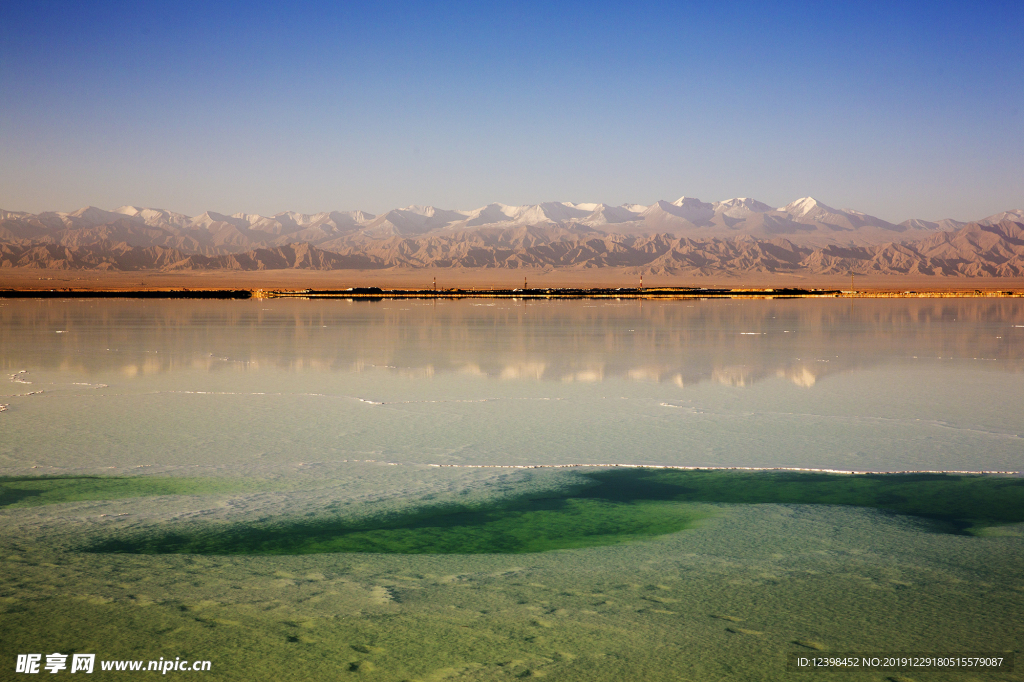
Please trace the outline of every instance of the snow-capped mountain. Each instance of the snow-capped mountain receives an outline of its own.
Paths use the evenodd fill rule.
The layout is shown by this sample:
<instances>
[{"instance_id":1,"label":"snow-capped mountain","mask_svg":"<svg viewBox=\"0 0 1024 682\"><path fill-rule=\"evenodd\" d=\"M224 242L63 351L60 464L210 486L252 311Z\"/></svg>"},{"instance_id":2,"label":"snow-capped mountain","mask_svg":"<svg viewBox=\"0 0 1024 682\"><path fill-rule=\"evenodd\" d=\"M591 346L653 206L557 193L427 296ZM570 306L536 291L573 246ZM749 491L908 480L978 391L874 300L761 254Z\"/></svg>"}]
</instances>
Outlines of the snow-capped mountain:
<instances>
[{"instance_id":1,"label":"snow-capped mountain","mask_svg":"<svg viewBox=\"0 0 1024 682\"><path fill-rule=\"evenodd\" d=\"M489 239L508 241L527 227L534 243L557 241L589 234L600 238L664 236L702 240L744 237L765 240L784 239L796 245L810 247L842 246L853 247L911 241L965 226L951 219L935 222L913 219L897 225L853 209L836 209L808 196L776 209L752 198L735 198L711 203L684 196L672 201L659 200L651 205L555 202L519 206L494 203L468 211L416 205L393 209L379 216L359 211L306 214L288 211L269 216L239 212L231 215L208 211L194 217L162 209L123 206L111 211L89 206L70 213L48 212L37 214L0 210L0 243L44 243L72 246L97 243L124 244L130 247L165 247L206 255L238 253L256 248L274 248L302 242L325 248L347 248L356 244L398 239L462 238L471 233L487 234ZM1024 211L1014 209L975 222L992 225L1005 221L1024 222Z\"/></svg>"},{"instance_id":2,"label":"snow-capped mountain","mask_svg":"<svg viewBox=\"0 0 1024 682\"><path fill-rule=\"evenodd\" d=\"M1024 222L1024 210L1020 209L1015 209L1017 210L1006 211L990 216L980 221L976 221L984 224L996 224L1005 221Z\"/></svg>"}]
</instances>

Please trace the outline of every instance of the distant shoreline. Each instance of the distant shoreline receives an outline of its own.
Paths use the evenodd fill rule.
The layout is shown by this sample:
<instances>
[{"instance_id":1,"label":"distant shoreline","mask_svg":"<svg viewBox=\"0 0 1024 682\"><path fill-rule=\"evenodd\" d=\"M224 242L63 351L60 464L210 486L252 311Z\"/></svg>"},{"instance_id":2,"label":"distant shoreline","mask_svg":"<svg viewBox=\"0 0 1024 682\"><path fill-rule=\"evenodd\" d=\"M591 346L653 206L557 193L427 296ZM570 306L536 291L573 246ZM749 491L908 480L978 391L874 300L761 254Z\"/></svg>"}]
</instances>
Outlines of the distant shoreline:
<instances>
[{"instance_id":1,"label":"distant shoreline","mask_svg":"<svg viewBox=\"0 0 1024 682\"><path fill-rule=\"evenodd\" d=\"M359 300L412 299L499 299L522 300L574 299L647 300L829 298L1023 298L1024 293L1021 289L985 290L857 290L785 288L762 288L659 287L639 288L588 288L554 287L523 289L454 288L442 289L386 289L378 287L353 287L344 289L192 289L188 288L134 289L0 289L0 299L20 299L33 298L56 299L79 298L101 299L118 298L168 299L234 300L288 298L297 299L336 299Z\"/></svg>"},{"instance_id":2,"label":"distant shoreline","mask_svg":"<svg viewBox=\"0 0 1024 682\"><path fill-rule=\"evenodd\" d=\"M204 271L194 272L65 270L19 267L0 269L0 298L27 297L97 297L246 299L265 294L276 296L339 296L358 299L347 290L381 290L385 297L440 298L562 298L782 297L1015 297L1024 296L1024 277L954 277L913 275L855 275L801 276L785 273L747 273L740 275L677 274L641 271L624 267L590 268L397 268L374 270L318 270L282 269L256 271Z\"/></svg>"}]
</instances>

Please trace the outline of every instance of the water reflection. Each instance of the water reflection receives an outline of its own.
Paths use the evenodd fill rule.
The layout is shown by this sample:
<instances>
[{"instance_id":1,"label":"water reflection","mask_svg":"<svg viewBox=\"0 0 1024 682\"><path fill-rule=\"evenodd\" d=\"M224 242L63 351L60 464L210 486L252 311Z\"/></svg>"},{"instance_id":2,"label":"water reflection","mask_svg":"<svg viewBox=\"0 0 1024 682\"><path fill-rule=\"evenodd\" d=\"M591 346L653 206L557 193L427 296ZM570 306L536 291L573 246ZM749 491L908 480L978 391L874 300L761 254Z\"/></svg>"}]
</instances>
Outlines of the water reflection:
<instances>
[{"instance_id":1,"label":"water reflection","mask_svg":"<svg viewBox=\"0 0 1024 682\"><path fill-rule=\"evenodd\" d=\"M776 376L808 389L827 375L890 363L944 358L998 363L1001 370L1021 371L1024 366L1024 302L1018 300L938 299L880 300L788 300L635 302L555 301L533 302L281 300L253 301L12 300L0 303L0 365L8 375L24 369L57 369L87 374L113 371L132 377L184 370L255 372L268 367L296 372L345 372L386 371L417 380L455 372L497 381L546 381L596 383L612 378L685 386L709 381L740 388Z\"/></svg>"}]
</instances>

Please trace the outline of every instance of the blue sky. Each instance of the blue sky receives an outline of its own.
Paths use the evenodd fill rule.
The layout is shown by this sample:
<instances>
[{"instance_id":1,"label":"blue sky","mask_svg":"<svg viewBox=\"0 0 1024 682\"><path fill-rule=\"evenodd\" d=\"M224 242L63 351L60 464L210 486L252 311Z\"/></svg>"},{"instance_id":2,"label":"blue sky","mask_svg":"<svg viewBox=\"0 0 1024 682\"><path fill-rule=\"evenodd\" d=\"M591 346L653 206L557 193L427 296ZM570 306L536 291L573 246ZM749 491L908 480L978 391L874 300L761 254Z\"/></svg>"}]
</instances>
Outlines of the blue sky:
<instances>
[{"instance_id":1,"label":"blue sky","mask_svg":"<svg viewBox=\"0 0 1024 682\"><path fill-rule=\"evenodd\" d=\"M1018 39L1024 30L1024 2L718 2L714 3L406 2L352 4L320 2L133 2L42 0L0 3L0 205L9 210L70 210L90 204L110 209L125 203L187 212L382 210L416 203L458 208L551 201L645 203L687 195L711 201L747 195L778 206L808 194L836 208L856 208L896 222L910 217L974 219L1024 205L1024 70Z\"/></svg>"}]
</instances>

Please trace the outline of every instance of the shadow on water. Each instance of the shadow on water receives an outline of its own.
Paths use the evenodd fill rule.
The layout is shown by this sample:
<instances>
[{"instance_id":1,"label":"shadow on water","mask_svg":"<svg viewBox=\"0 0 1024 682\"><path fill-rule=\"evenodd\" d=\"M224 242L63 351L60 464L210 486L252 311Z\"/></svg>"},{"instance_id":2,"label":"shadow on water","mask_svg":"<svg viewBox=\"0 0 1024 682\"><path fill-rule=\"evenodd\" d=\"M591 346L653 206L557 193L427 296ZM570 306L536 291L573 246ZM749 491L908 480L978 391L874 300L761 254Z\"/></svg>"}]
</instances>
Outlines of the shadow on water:
<instances>
[{"instance_id":1,"label":"shadow on water","mask_svg":"<svg viewBox=\"0 0 1024 682\"><path fill-rule=\"evenodd\" d=\"M255 487L259 482L222 478L142 476L132 477L76 476L50 476L44 477L18 476L14 477L0 477L0 508L31 507L52 504L97 500L106 500L163 495L196 495L223 492L235 492Z\"/></svg>"},{"instance_id":2,"label":"shadow on water","mask_svg":"<svg viewBox=\"0 0 1024 682\"><path fill-rule=\"evenodd\" d=\"M75 501L93 499L115 499L122 496L117 494L117 489L125 487L122 481L128 480L114 477L106 478L94 476L58 476L46 477L18 476L16 477L0 477L0 508L37 506L68 501Z\"/></svg>"},{"instance_id":3,"label":"shadow on water","mask_svg":"<svg viewBox=\"0 0 1024 682\"><path fill-rule=\"evenodd\" d=\"M541 497L526 495L479 505L436 505L359 521L329 518L261 524L242 524L110 539L90 546L86 551L127 553L252 554L300 554L346 552L430 554L529 553L552 550L608 545L685 530L706 515L686 503L777 504L822 504L866 507L925 519L933 531L968 535L986 526L1024 521L1024 478L930 474L839 475L786 472L679 471L637 469L584 473L585 484Z\"/></svg>"}]
</instances>

